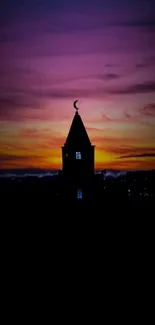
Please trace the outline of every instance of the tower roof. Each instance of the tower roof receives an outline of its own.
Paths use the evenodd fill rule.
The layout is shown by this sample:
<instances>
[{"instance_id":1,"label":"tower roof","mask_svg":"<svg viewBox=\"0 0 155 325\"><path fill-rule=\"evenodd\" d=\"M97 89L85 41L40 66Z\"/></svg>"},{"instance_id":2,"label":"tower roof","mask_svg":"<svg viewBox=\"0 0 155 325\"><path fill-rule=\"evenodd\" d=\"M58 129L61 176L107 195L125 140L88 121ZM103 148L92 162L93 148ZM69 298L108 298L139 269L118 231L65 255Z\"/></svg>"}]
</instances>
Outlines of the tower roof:
<instances>
[{"instance_id":1,"label":"tower roof","mask_svg":"<svg viewBox=\"0 0 155 325\"><path fill-rule=\"evenodd\" d=\"M69 147L73 147L77 146L81 147L90 146L91 144L91 143L84 125L82 120L79 114L78 115L78 111L76 111L75 115L72 122L68 135L65 144L65 146Z\"/></svg>"}]
</instances>

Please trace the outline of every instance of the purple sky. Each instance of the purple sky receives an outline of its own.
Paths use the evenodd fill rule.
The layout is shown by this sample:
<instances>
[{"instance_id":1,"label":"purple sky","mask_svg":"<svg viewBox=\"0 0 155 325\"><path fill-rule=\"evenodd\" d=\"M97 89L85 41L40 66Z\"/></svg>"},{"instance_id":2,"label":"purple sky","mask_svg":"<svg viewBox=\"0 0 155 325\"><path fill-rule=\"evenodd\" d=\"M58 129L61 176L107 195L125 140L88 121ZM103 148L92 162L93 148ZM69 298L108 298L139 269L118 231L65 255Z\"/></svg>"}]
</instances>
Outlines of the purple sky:
<instances>
[{"instance_id":1,"label":"purple sky","mask_svg":"<svg viewBox=\"0 0 155 325\"><path fill-rule=\"evenodd\" d=\"M10 168L27 166L31 167L56 168L61 167L61 147L65 141L74 113L72 106L74 100L79 99L80 113L87 128L91 140L96 146L96 167L143 168L153 168L155 161L155 31L155 1L129 1L125 0L93 1L29 1L9 1L5 0L0 3L0 144L0 168L5 167Z\"/></svg>"}]
</instances>

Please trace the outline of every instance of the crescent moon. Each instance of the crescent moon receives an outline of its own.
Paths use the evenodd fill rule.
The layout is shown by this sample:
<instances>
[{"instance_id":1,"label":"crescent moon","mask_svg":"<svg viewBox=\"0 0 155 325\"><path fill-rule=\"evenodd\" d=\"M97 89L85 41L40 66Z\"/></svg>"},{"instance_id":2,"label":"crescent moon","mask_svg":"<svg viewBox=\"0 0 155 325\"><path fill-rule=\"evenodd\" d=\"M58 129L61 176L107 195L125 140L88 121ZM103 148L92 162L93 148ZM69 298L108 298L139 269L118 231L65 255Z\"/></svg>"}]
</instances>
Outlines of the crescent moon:
<instances>
[{"instance_id":1,"label":"crescent moon","mask_svg":"<svg viewBox=\"0 0 155 325\"><path fill-rule=\"evenodd\" d=\"M76 106L76 104L78 101L77 99L73 104L73 105L76 110L80 109Z\"/></svg>"}]
</instances>

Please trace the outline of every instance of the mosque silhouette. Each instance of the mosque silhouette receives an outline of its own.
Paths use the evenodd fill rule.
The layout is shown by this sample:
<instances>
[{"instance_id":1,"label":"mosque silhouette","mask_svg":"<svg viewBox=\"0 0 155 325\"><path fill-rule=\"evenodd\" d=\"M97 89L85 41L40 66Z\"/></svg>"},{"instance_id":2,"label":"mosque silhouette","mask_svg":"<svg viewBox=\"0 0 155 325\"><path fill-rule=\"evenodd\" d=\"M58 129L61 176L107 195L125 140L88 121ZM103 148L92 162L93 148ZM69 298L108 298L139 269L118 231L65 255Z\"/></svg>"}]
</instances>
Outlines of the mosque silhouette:
<instances>
[{"instance_id":1,"label":"mosque silhouette","mask_svg":"<svg viewBox=\"0 0 155 325\"><path fill-rule=\"evenodd\" d=\"M78 108L76 106L76 100L73 105L75 107L76 111L73 119L71 125L66 141L62 147L62 175L63 181L65 185L64 192L64 196L74 199L85 199L89 198L92 194L92 187L94 180L94 163L95 147L96 146L92 145L81 117L78 112Z\"/></svg>"}]
</instances>

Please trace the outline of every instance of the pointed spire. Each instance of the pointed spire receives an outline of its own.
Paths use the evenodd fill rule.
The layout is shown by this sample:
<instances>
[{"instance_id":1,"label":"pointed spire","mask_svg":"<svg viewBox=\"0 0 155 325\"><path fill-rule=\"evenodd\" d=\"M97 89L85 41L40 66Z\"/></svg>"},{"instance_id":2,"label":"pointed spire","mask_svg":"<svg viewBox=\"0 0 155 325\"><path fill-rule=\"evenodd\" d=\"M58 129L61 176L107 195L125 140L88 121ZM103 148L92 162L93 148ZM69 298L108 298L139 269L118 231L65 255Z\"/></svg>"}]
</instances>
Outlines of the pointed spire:
<instances>
[{"instance_id":1,"label":"pointed spire","mask_svg":"<svg viewBox=\"0 0 155 325\"><path fill-rule=\"evenodd\" d=\"M76 109L76 110L70 129L65 143L65 146L72 147L78 146L83 147L90 146L91 144L91 143L84 125L80 115L79 116L78 109L76 108L76 104L75 101L73 105Z\"/></svg>"}]
</instances>

